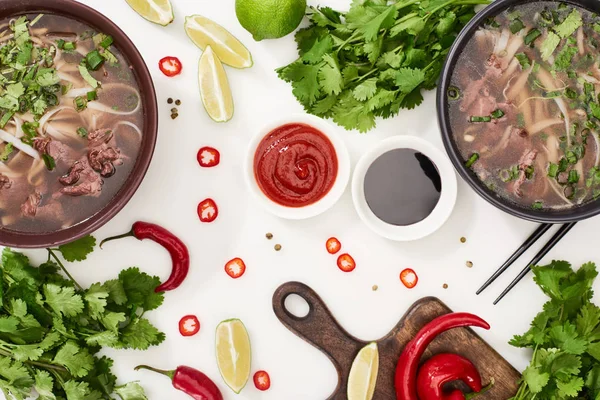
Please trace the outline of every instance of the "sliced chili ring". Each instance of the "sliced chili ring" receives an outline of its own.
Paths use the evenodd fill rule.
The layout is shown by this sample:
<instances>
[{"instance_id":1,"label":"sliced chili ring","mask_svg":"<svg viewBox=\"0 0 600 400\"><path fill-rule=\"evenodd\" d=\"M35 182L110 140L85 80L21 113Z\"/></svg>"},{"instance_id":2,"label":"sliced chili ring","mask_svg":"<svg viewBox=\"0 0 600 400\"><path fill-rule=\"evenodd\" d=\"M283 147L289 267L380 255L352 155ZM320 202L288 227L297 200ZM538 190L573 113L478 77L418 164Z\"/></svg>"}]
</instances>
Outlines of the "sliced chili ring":
<instances>
[{"instance_id":1,"label":"sliced chili ring","mask_svg":"<svg viewBox=\"0 0 600 400\"><path fill-rule=\"evenodd\" d=\"M254 374L253 379L255 386L258 390L265 391L269 389L271 385L270 378L269 374L265 371L260 370L262 371L258 371Z\"/></svg>"},{"instance_id":2,"label":"sliced chili ring","mask_svg":"<svg viewBox=\"0 0 600 400\"><path fill-rule=\"evenodd\" d=\"M179 323L179 331L181 335L186 337L195 335L199 332L200 328L200 323L198 319L195 315L187 315L182 317Z\"/></svg>"},{"instance_id":3,"label":"sliced chili ring","mask_svg":"<svg viewBox=\"0 0 600 400\"><path fill-rule=\"evenodd\" d=\"M326 244L326 248L329 254L335 254L340 251L342 246L340 241L336 238L332 237L327 240Z\"/></svg>"},{"instance_id":4,"label":"sliced chili ring","mask_svg":"<svg viewBox=\"0 0 600 400\"><path fill-rule=\"evenodd\" d=\"M182 70L182 62L176 57L169 56L162 58L159 62L159 68L163 74L169 77L173 77L180 74Z\"/></svg>"},{"instance_id":5,"label":"sliced chili ring","mask_svg":"<svg viewBox=\"0 0 600 400\"><path fill-rule=\"evenodd\" d=\"M216 149L212 147L205 146L200 149L197 154L197 160L200 166L206 168L211 168L217 166L220 162L220 152Z\"/></svg>"},{"instance_id":6,"label":"sliced chili ring","mask_svg":"<svg viewBox=\"0 0 600 400\"><path fill-rule=\"evenodd\" d=\"M337 260L337 267L344 272L349 272L353 271L356 267L356 265L355 261L352 256L348 255L350 254L345 253L345 254L340 255Z\"/></svg>"},{"instance_id":7,"label":"sliced chili ring","mask_svg":"<svg viewBox=\"0 0 600 400\"><path fill-rule=\"evenodd\" d=\"M413 270L409 268L402 270L400 274L400 279L406 288L412 289L413 288L417 285L418 281L418 277L414 270Z\"/></svg>"},{"instance_id":8,"label":"sliced chili ring","mask_svg":"<svg viewBox=\"0 0 600 400\"><path fill-rule=\"evenodd\" d=\"M236 279L240 277L245 273L246 267L244 261L240 258L234 258L226 263L225 267L225 271L231 278Z\"/></svg>"},{"instance_id":9,"label":"sliced chili ring","mask_svg":"<svg viewBox=\"0 0 600 400\"><path fill-rule=\"evenodd\" d=\"M198 204L197 212L201 222L208 223L213 222L217 218L219 211L217 205L213 199L207 198Z\"/></svg>"}]
</instances>

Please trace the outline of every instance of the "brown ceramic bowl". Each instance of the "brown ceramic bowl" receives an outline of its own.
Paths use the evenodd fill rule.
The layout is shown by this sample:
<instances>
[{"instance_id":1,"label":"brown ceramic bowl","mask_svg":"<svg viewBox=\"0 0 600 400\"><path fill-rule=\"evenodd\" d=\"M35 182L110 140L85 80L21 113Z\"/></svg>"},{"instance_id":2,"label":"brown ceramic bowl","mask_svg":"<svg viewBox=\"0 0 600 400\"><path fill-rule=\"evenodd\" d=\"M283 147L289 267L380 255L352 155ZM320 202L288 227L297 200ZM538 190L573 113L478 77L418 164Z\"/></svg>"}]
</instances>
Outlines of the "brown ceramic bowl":
<instances>
[{"instance_id":1,"label":"brown ceramic bowl","mask_svg":"<svg viewBox=\"0 0 600 400\"><path fill-rule=\"evenodd\" d=\"M30 13L50 13L60 15L81 21L96 29L113 37L115 41L114 45L122 52L131 65L140 90L144 119L144 129L139 153L132 171L130 175L112 200L101 210L82 222L63 230L45 233L22 233L0 228L0 245L21 248L40 248L54 246L69 242L91 233L101 227L118 213L128 202L138 188L144 177L151 161L156 143L158 124L158 114L156 96L151 76L143 59L136 47L124 32L108 18L95 10L79 2L72 0L0 0L0 19Z\"/></svg>"}]
</instances>

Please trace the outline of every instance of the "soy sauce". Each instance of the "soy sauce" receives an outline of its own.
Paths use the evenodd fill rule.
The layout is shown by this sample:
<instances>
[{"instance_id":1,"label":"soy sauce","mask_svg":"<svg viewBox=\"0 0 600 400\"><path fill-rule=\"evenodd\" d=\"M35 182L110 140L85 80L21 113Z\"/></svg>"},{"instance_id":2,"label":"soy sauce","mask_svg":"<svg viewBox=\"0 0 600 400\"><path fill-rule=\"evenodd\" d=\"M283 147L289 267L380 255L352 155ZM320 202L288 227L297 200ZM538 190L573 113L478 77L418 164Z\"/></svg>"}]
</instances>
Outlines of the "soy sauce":
<instances>
[{"instance_id":1,"label":"soy sauce","mask_svg":"<svg viewBox=\"0 0 600 400\"><path fill-rule=\"evenodd\" d=\"M367 171L364 183L364 192L368 206L378 218L387 223L398 226L405 226L414 224L423 220L429 216L439 201L442 187L439 173L434 163L426 156L419 152L412 149L394 149L382 155L374 161Z\"/></svg>"}]
</instances>

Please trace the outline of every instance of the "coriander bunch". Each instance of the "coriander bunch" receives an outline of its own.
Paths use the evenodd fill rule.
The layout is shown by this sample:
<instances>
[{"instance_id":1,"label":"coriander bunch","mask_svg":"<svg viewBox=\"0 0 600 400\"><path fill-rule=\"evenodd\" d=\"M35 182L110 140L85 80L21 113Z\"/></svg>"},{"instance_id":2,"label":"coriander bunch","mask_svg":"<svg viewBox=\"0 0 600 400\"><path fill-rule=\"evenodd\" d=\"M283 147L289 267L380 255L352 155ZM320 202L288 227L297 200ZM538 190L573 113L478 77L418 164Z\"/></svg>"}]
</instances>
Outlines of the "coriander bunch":
<instances>
[{"instance_id":1,"label":"coriander bunch","mask_svg":"<svg viewBox=\"0 0 600 400\"><path fill-rule=\"evenodd\" d=\"M95 238L88 236L73 243L49 250L48 261L34 268L25 255L6 248L2 253L0 267L0 389L7 399L23 400L36 393L39 400L53 400L57 399L82 400L113 399L117 396L123 400L145 400L146 396L141 386L134 382L119 387L111 370L113 360L96 355L103 347L144 350L162 342L165 336L144 317L145 312L155 309L163 303L163 294L153 292L161 281L134 268L126 269L115 279L83 289L68 274L58 254L68 261L83 261L95 246ZM61 269L66 272L67 278L59 273Z\"/></svg>"},{"instance_id":2,"label":"coriander bunch","mask_svg":"<svg viewBox=\"0 0 600 400\"><path fill-rule=\"evenodd\" d=\"M277 70L280 78L292 84L294 95L309 113L325 118L331 118L338 124L349 130L357 129L361 132L366 132L375 127L375 117L388 118L397 114L402 108L413 109L424 101L420 89L433 89L441 71L445 57L457 34L475 14L474 4L488 4L490 0L403 0L391 2L387 0L354 0L349 11L344 13L325 7L311 7L309 16L311 25L295 34L300 57L294 62Z\"/></svg>"}]
</instances>

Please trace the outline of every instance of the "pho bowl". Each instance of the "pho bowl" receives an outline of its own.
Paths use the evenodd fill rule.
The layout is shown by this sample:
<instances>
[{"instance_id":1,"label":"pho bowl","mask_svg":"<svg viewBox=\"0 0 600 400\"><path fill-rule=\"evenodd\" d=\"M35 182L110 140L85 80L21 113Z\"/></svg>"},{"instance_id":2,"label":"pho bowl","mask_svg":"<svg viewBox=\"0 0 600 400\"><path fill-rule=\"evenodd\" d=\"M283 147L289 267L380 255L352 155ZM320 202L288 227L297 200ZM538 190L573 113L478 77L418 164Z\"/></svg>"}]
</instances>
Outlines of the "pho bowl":
<instances>
[{"instance_id":1,"label":"pho bowl","mask_svg":"<svg viewBox=\"0 0 600 400\"><path fill-rule=\"evenodd\" d=\"M0 3L0 47L11 46L8 50L21 54L22 72L4 72L17 103L14 108L6 99L6 90L0 102L0 186L0 245L21 248L39 248L60 245L77 239L98 229L116 215L129 201L143 180L152 158L157 137L158 119L156 96L149 71L136 47L122 30L105 16L85 5L71 0L5 0ZM13 60L2 58L10 67Z\"/></svg>"},{"instance_id":2,"label":"pho bowl","mask_svg":"<svg viewBox=\"0 0 600 400\"><path fill-rule=\"evenodd\" d=\"M600 3L593 0L569 0L565 2L526 0L498 0L479 12L460 33L449 52L440 79L436 100L438 120L445 148L456 170L477 194L496 207L514 216L535 222L556 223L578 221L600 213L600 204L596 199L600 194L599 142L600 121L593 116L592 108L599 100L589 92L600 93L600 72L593 56L598 54L600 36L593 28L593 22L600 20Z\"/></svg>"}]
</instances>

